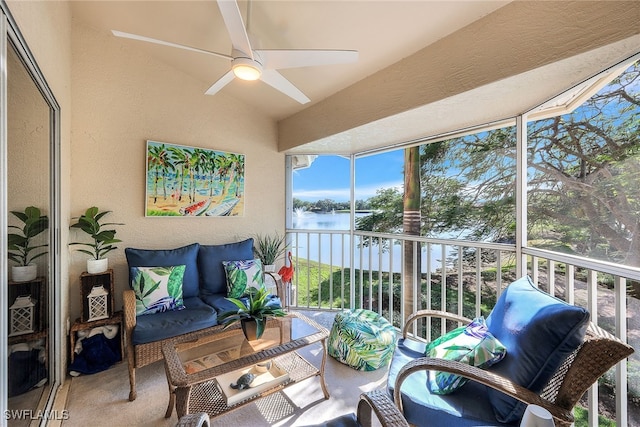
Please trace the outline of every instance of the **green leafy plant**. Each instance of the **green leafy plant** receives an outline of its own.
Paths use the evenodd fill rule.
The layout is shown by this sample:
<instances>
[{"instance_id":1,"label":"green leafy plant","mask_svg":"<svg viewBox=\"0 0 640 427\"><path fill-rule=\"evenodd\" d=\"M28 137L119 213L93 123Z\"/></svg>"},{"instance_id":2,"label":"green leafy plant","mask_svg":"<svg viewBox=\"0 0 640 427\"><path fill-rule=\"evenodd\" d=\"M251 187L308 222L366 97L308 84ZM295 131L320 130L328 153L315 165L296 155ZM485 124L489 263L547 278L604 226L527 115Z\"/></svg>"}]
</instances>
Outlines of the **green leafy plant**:
<instances>
[{"instance_id":1,"label":"green leafy plant","mask_svg":"<svg viewBox=\"0 0 640 427\"><path fill-rule=\"evenodd\" d=\"M100 223L100 220L111 211L106 211L100 212L96 206L86 209L86 213L78 217L78 221L70 226L72 228L77 228L88 234L92 241L91 243L79 242L70 243L70 245L78 245L90 248L90 250L84 249L79 249L79 252L87 254L96 260L104 258L105 255L111 251L118 248L112 244L122 241L115 238L116 230L110 229L106 231L103 227L115 225L125 225L121 223Z\"/></svg>"},{"instance_id":2,"label":"green leafy plant","mask_svg":"<svg viewBox=\"0 0 640 427\"><path fill-rule=\"evenodd\" d=\"M33 206L28 206L23 212L17 211L10 211L14 216L21 220L23 224L22 228L18 226L10 226L7 228L19 230L22 234L14 233L8 233L8 258L16 263L20 266L27 266L34 260L48 253L48 251L32 253L34 250L48 246L48 244L44 244L32 246L31 239L46 230L49 225L49 218L45 215L41 215L40 209Z\"/></svg>"},{"instance_id":3,"label":"green leafy plant","mask_svg":"<svg viewBox=\"0 0 640 427\"><path fill-rule=\"evenodd\" d=\"M266 234L267 235L258 234L254 239L254 254L262 261L263 265L271 265L275 264L276 260L285 254L287 247L285 236L281 236L277 232L272 235Z\"/></svg>"},{"instance_id":4,"label":"green leafy plant","mask_svg":"<svg viewBox=\"0 0 640 427\"><path fill-rule=\"evenodd\" d=\"M266 289L260 289L250 288L245 296L240 298L225 298L236 306L238 310L232 310L225 312L218 316L219 321L225 325L225 329L239 321L253 319L256 323L256 337L260 338L264 331L267 319L271 317L281 317L286 315L286 312L281 308L279 304L272 302Z\"/></svg>"}]
</instances>

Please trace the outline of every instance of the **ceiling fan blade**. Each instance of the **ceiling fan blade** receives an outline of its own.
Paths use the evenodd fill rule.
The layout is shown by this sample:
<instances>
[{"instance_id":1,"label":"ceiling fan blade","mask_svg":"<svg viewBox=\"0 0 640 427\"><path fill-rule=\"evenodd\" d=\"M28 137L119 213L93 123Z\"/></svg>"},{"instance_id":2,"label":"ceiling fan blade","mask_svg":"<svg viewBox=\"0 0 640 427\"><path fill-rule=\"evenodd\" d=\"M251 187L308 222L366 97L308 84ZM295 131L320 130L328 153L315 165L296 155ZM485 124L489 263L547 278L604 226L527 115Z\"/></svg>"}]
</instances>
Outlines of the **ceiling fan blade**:
<instances>
[{"instance_id":1,"label":"ceiling fan blade","mask_svg":"<svg viewBox=\"0 0 640 427\"><path fill-rule=\"evenodd\" d=\"M276 49L274 50L255 50L263 62L264 67L270 69L279 69L336 64L352 63L358 61L358 51L350 50L293 50L289 49L281 50Z\"/></svg>"},{"instance_id":2,"label":"ceiling fan blade","mask_svg":"<svg viewBox=\"0 0 640 427\"><path fill-rule=\"evenodd\" d=\"M224 21L231 39L232 45L235 49L242 52L252 59L253 59L253 53L249 39L238 4L235 0L218 0L217 2Z\"/></svg>"},{"instance_id":3,"label":"ceiling fan blade","mask_svg":"<svg viewBox=\"0 0 640 427\"><path fill-rule=\"evenodd\" d=\"M165 41L144 36L112 30L114 36L152 43L176 48L197 52L220 57L231 60L233 57L229 55L224 54L183 45Z\"/></svg>"},{"instance_id":4,"label":"ceiling fan blade","mask_svg":"<svg viewBox=\"0 0 640 427\"><path fill-rule=\"evenodd\" d=\"M310 103L310 99L283 76L278 72L274 70L264 70L261 79L263 81L274 88L292 98L302 104Z\"/></svg>"},{"instance_id":5,"label":"ceiling fan blade","mask_svg":"<svg viewBox=\"0 0 640 427\"><path fill-rule=\"evenodd\" d=\"M235 78L233 71L230 70L214 83L205 93L207 95L214 95Z\"/></svg>"}]
</instances>

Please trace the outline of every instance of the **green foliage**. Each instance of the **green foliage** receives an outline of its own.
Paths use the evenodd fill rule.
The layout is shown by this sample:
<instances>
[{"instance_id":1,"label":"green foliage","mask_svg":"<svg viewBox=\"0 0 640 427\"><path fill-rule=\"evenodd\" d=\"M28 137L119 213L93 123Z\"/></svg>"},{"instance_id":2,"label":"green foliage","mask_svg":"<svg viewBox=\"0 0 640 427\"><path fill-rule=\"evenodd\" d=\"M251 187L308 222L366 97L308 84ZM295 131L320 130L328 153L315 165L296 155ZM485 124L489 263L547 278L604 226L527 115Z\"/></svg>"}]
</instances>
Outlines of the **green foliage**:
<instances>
[{"instance_id":1,"label":"green foliage","mask_svg":"<svg viewBox=\"0 0 640 427\"><path fill-rule=\"evenodd\" d=\"M97 260L103 258L108 253L118 248L112 244L122 241L115 238L116 230L112 229L105 230L103 227L115 225L125 225L120 223L100 223L100 220L111 211L106 211L100 212L96 206L88 208L84 214L78 217L78 221L70 226L72 228L78 228L87 234L91 238L91 243L79 242L70 243L70 245L78 245L90 248L90 250L84 249L79 249L79 251L88 255Z\"/></svg>"},{"instance_id":2,"label":"green foliage","mask_svg":"<svg viewBox=\"0 0 640 427\"><path fill-rule=\"evenodd\" d=\"M27 266L34 260L48 253L47 251L39 251L36 254L32 251L49 246L48 244L32 245L32 239L47 229L49 225L49 218L45 215L41 215L40 209L33 206L28 206L23 212L17 211L10 212L23 223L23 228L11 225L7 228L17 230L21 233L8 233L8 259L15 262L20 266Z\"/></svg>"},{"instance_id":3,"label":"green foliage","mask_svg":"<svg viewBox=\"0 0 640 427\"><path fill-rule=\"evenodd\" d=\"M575 427L588 427L588 410L578 405L574 409ZM598 415L598 427L616 427L616 423L615 420L611 420L601 415Z\"/></svg>"},{"instance_id":4,"label":"green foliage","mask_svg":"<svg viewBox=\"0 0 640 427\"><path fill-rule=\"evenodd\" d=\"M249 288L245 298L249 298L246 303L243 299L233 298L225 298L236 306L238 310L233 310L222 313L218 316L218 320L225 325L225 329L235 323L244 319L252 319L256 321L257 327L256 334L258 338L263 334L267 319L273 317L281 317L287 314L280 306L275 306L270 303L269 294L267 290L263 288L261 289Z\"/></svg>"},{"instance_id":5,"label":"green foliage","mask_svg":"<svg viewBox=\"0 0 640 427\"><path fill-rule=\"evenodd\" d=\"M300 259L297 265L297 305L303 307L314 307L332 309L351 306L349 292L351 285L349 268L330 267L329 265ZM389 313L391 310L397 317L401 311L402 297L402 283L400 273L394 273L391 278L389 273L383 272L381 276L377 271L368 272L356 269L354 273L356 279L354 308L369 308L369 301L373 310L377 311L380 306L385 317L390 318ZM421 282L418 309L429 307L457 312L457 274L447 277L445 307L442 306L441 278L440 274L431 274L432 284L428 284L424 276ZM474 282L475 271L464 274L463 293L463 315L471 318L475 317L476 294ZM487 315L495 304L497 296L493 288L483 282L481 300L481 313ZM496 273L494 269L488 273L492 277L483 279L485 281L495 281ZM504 277L511 277L514 273L508 267L504 267ZM432 325L432 335L439 331L439 323ZM401 326L401 319L394 319L394 325ZM388 306L392 299L393 307ZM393 283L393 289L389 284ZM361 306L360 301L365 302Z\"/></svg>"},{"instance_id":6,"label":"green foliage","mask_svg":"<svg viewBox=\"0 0 640 427\"><path fill-rule=\"evenodd\" d=\"M263 265L271 265L275 264L276 260L285 254L286 250L287 250L286 237L275 232L273 235L265 234L258 234L254 239L254 254L262 261Z\"/></svg>"}]
</instances>

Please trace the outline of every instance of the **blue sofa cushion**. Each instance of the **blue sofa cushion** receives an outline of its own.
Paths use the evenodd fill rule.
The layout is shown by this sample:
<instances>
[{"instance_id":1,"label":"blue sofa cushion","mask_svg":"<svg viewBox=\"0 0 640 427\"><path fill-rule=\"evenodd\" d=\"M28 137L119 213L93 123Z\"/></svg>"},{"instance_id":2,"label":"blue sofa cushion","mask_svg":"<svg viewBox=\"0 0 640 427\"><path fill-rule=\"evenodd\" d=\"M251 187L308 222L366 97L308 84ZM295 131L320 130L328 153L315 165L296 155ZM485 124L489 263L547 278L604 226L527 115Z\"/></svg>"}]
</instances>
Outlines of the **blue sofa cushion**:
<instances>
[{"instance_id":1,"label":"blue sofa cushion","mask_svg":"<svg viewBox=\"0 0 640 427\"><path fill-rule=\"evenodd\" d=\"M132 336L132 341L134 345L147 343L174 337L216 325L217 323L217 314L214 308L210 306L197 297L184 298L185 309L178 311L168 311L146 316L138 316L136 324Z\"/></svg>"},{"instance_id":2,"label":"blue sofa cushion","mask_svg":"<svg viewBox=\"0 0 640 427\"><path fill-rule=\"evenodd\" d=\"M197 257L197 261L200 274L200 286L203 295L227 294L227 286L225 270L222 261L245 260L254 259L253 248L253 237L243 241L219 245L200 245Z\"/></svg>"},{"instance_id":3,"label":"blue sofa cushion","mask_svg":"<svg viewBox=\"0 0 640 427\"><path fill-rule=\"evenodd\" d=\"M208 295L202 295L201 297L204 302L209 305L213 307L219 315L228 311L236 311L237 309L236 305L226 299L226 294L210 294ZM282 307L280 298L275 295L271 295L267 298L269 298L268 305L273 306L280 308ZM248 302L248 298L244 297L240 300L244 300L246 305Z\"/></svg>"},{"instance_id":4,"label":"blue sofa cushion","mask_svg":"<svg viewBox=\"0 0 640 427\"><path fill-rule=\"evenodd\" d=\"M185 270L183 278L183 285L182 289L184 299L199 296L198 254L200 246L197 242L190 245L174 249L144 249L126 248L125 253L130 270L129 285L131 287L133 277L131 277L131 267L167 267L181 265L185 265Z\"/></svg>"},{"instance_id":5,"label":"blue sofa cushion","mask_svg":"<svg viewBox=\"0 0 640 427\"><path fill-rule=\"evenodd\" d=\"M519 423L507 424L496 421L487 393L487 387L476 382L470 381L454 393L443 395L431 394L427 387L427 371L418 371L406 378L402 385L401 392L404 414L409 423L421 427L445 426L466 427L498 427L517 426ZM424 356L425 345L409 340L400 339L391 361L388 377L388 388L392 396L398 373L403 366L413 360Z\"/></svg>"},{"instance_id":6,"label":"blue sofa cushion","mask_svg":"<svg viewBox=\"0 0 640 427\"><path fill-rule=\"evenodd\" d=\"M489 369L537 393L541 391L567 356L579 347L583 340L589 320L589 312L583 308L568 304L536 288L528 276L524 276L511 284L504 290L486 321L489 331L507 348L507 355L501 362ZM490 389L488 393L497 419L506 423L519 421L526 409L526 405L497 391Z\"/></svg>"}]
</instances>

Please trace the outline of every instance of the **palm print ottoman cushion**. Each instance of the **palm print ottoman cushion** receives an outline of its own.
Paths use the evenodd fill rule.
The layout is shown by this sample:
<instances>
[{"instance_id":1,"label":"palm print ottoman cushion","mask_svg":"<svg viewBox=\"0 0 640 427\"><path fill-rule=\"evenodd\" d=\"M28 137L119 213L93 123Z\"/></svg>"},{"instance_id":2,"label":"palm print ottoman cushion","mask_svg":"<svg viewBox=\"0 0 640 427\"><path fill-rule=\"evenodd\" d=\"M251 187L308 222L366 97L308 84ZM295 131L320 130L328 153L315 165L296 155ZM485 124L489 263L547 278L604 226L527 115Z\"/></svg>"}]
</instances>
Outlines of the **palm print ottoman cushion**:
<instances>
[{"instance_id":1,"label":"palm print ottoman cushion","mask_svg":"<svg viewBox=\"0 0 640 427\"><path fill-rule=\"evenodd\" d=\"M372 371L387 365L392 357L397 339L396 330L386 319L373 311L362 309L355 309L338 313L335 317L328 341L328 354L340 362L358 370Z\"/></svg>"}]
</instances>

